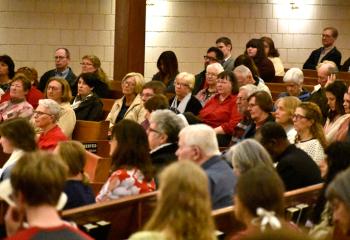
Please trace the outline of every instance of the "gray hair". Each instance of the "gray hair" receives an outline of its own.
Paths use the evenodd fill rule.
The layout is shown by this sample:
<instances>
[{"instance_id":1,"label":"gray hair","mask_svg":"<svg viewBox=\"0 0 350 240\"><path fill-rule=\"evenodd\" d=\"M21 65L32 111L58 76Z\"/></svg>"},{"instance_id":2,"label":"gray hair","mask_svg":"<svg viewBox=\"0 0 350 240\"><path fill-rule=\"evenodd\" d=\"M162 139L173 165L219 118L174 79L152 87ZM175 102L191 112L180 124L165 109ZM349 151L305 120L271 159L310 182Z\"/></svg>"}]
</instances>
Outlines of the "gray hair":
<instances>
[{"instance_id":1,"label":"gray hair","mask_svg":"<svg viewBox=\"0 0 350 240\"><path fill-rule=\"evenodd\" d=\"M253 139L247 139L242 141L231 147L229 151L226 155L227 159L231 160L233 167L238 169L241 174L247 171L252 168L260 165L264 165L268 167L273 168L273 163L272 159L270 155L264 147L257 141Z\"/></svg>"},{"instance_id":2,"label":"gray hair","mask_svg":"<svg viewBox=\"0 0 350 240\"><path fill-rule=\"evenodd\" d=\"M58 121L59 117L60 119L61 110L61 106L55 101L51 99L40 99L38 103L38 105L44 106L44 107L48 109L50 114L54 116L55 121Z\"/></svg>"},{"instance_id":3,"label":"gray hair","mask_svg":"<svg viewBox=\"0 0 350 240\"><path fill-rule=\"evenodd\" d=\"M176 79L183 79L186 83L187 85L188 83L189 88L192 89L194 88L195 80L195 76L193 74L186 72L182 72L178 74L177 73Z\"/></svg>"},{"instance_id":4,"label":"gray hair","mask_svg":"<svg viewBox=\"0 0 350 240\"><path fill-rule=\"evenodd\" d=\"M185 127L184 121L172 111L167 109L163 109L161 110L157 110L152 112L150 116L150 120L149 121L156 124L156 130L167 135L167 142L169 143L173 143L178 141L178 135L181 129Z\"/></svg>"},{"instance_id":5,"label":"gray hair","mask_svg":"<svg viewBox=\"0 0 350 240\"><path fill-rule=\"evenodd\" d=\"M327 188L326 193L326 198L330 200L334 199L335 198L340 200L345 203L346 207L350 207L350 184L349 186L350 178L350 168L348 168L348 169L338 174L335 178L329 185Z\"/></svg>"},{"instance_id":6,"label":"gray hair","mask_svg":"<svg viewBox=\"0 0 350 240\"><path fill-rule=\"evenodd\" d=\"M183 141L186 146L194 146L192 145L198 146L203 153L208 156L210 156L220 154L217 138L214 129L207 125L203 124L193 124L195 125L190 125L184 128L180 131L179 136Z\"/></svg>"},{"instance_id":7,"label":"gray hair","mask_svg":"<svg viewBox=\"0 0 350 240\"><path fill-rule=\"evenodd\" d=\"M213 69L217 75L222 72L224 71L224 70L223 66L219 63L211 63L213 64L209 64L206 68L207 73L209 69Z\"/></svg>"},{"instance_id":8,"label":"gray hair","mask_svg":"<svg viewBox=\"0 0 350 240\"><path fill-rule=\"evenodd\" d=\"M317 70L322 67L327 67L328 73L328 75L335 74L338 72L339 72L339 70L337 66L333 61L326 60L322 62L321 62L316 66L316 70Z\"/></svg>"},{"instance_id":9,"label":"gray hair","mask_svg":"<svg viewBox=\"0 0 350 240\"><path fill-rule=\"evenodd\" d=\"M258 91L257 85L256 87L254 84L247 84L245 85L240 87L239 89L240 91L242 90L246 91L247 95L247 98L254 93Z\"/></svg>"},{"instance_id":10,"label":"gray hair","mask_svg":"<svg viewBox=\"0 0 350 240\"><path fill-rule=\"evenodd\" d=\"M239 72L240 73L241 73L244 78L247 78L250 74L252 77L252 73L249 68L243 65L240 65L236 67L233 71L233 73Z\"/></svg>"},{"instance_id":11,"label":"gray hair","mask_svg":"<svg viewBox=\"0 0 350 240\"><path fill-rule=\"evenodd\" d=\"M294 83L298 85L301 85L303 83L304 77L302 70L301 70L298 68L290 68L285 74L283 80L283 82L288 83Z\"/></svg>"}]
</instances>

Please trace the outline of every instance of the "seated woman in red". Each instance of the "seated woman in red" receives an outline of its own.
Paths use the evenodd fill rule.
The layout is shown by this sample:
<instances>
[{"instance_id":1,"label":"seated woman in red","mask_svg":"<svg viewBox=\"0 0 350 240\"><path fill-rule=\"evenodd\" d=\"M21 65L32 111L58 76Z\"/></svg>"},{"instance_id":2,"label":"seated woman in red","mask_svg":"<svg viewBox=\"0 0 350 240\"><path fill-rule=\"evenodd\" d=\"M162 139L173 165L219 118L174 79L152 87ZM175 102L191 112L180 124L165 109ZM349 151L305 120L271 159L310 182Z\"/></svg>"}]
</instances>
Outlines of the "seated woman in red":
<instances>
[{"instance_id":1,"label":"seated woman in red","mask_svg":"<svg viewBox=\"0 0 350 240\"><path fill-rule=\"evenodd\" d=\"M42 131L38 139L38 145L39 149L46 150L54 150L59 141L65 141L69 138L65 135L57 124L57 122L60 116L61 107L57 102L51 99L41 99L37 108L34 112L34 123L35 127L40 128Z\"/></svg>"},{"instance_id":2,"label":"seated woman in red","mask_svg":"<svg viewBox=\"0 0 350 240\"><path fill-rule=\"evenodd\" d=\"M236 103L238 91L238 85L237 80L233 73L228 71L225 71L218 74L217 87L217 94L208 101L200 112L199 115L200 119L205 123L213 127L216 133L222 135L223 137L218 139L221 146L229 144L234 127L239 123L241 119L241 115L238 111Z\"/></svg>"},{"instance_id":3,"label":"seated woman in red","mask_svg":"<svg viewBox=\"0 0 350 240\"><path fill-rule=\"evenodd\" d=\"M155 183L153 177L153 170L150 157L148 140L147 135L143 127L136 122L128 119L123 119L114 126L112 132L112 138L110 144L110 154L112 158L112 174L104 185L96 198L96 202L102 202L127 196L136 195L153 191L155 190Z\"/></svg>"}]
</instances>

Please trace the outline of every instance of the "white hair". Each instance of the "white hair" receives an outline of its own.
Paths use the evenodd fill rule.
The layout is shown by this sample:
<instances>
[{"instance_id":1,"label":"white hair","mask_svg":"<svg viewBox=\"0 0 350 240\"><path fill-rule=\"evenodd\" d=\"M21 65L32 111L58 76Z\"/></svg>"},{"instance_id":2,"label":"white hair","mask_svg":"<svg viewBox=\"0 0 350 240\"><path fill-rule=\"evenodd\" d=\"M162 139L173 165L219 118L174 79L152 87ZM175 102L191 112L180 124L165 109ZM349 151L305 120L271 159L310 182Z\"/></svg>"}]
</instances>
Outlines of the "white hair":
<instances>
[{"instance_id":1,"label":"white hair","mask_svg":"<svg viewBox=\"0 0 350 240\"><path fill-rule=\"evenodd\" d=\"M217 75L224 71L224 70L223 66L219 63L211 63L213 64L209 64L206 69L207 73L209 69L215 70L214 71Z\"/></svg>"},{"instance_id":2,"label":"white hair","mask_svg":"<svg viewBox=\"0 0 350 240\"><path fill-rule=\"evenodd\" d=\"M56 122L59 119L61 111L61 106L55 101L51 99L40 99L38 103L38 105L44 106L44 107L48 109L49 113L54 116Z\"/></svg>"},{"instance_id":3,"label":"white hair","mask_svg":"<svg viewBox=\"0 0 350 240\"><path fill-rule=\"evenodd\" d=\"M183 79L186 83L187 85L188 83L189 88L192 89L194 88L195 80L195 76L193 74L186 72L182 72L178 74L177 73L176 79Z\"/></svg>"},{"instance_id":4,"label":"white hair","mask_svg":"<svg viewBox=\"0 0 350 240\"><path fill-rule=\"evenodd\" d=\"M190 125L184 128L180 131L179 136L183 141L185 146L192 146L194 145L199 147L202 152L203 153L208 156L210 156L220 154L217 138L214 129L207 125L203 124L193 124L195 125Z\"/></svg>"},{"instance_id":5,"label":"white hair","mask_svg":"<svg viewBox=\"0 0 350 240\"><path fill-rule=\"evenodd\" d=\"M247 95L247 97L248 97L254 93L258 91L258 90L257 86L256 86L252 84L247 84L245 85L240 87L239 89L240 91L242 90L246 91Z\"/></svg>"},{"instance_id":6,"label":"white hair","mask_svg":"<svg viewBox=\"0 0 350 240\"><path fill-rule=\"evenodd\" d=\"M238 72L241 73L244 78L247 78L250 74L252 77L252 74L249 68L243 65L240 65L236 67L233 71L234 73Z\"/></svg>"},{"instance_id":7,"label":"white hair","mask_svg":"<svg viewBox=\"0 0 350 240\"><path fill-rule=\"evenodd\" d=\"M302 85L304 78L303 71L298 68L290 68L285 74L283 80L283 82L288 83L294 83L298 85Z\"/></svg>"}]
</instances>

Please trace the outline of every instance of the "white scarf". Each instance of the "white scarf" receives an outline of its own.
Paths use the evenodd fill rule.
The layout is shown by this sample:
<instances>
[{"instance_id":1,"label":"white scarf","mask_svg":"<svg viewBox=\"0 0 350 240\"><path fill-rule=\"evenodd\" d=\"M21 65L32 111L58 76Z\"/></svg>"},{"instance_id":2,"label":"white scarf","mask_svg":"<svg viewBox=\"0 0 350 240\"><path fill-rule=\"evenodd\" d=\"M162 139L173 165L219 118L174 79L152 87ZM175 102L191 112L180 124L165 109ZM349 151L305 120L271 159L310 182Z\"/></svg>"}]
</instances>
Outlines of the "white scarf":
<instances>
[{"instance_id":1,"label":"white scarf","mask_svg":"<svg viewBox=\"0 0 350 240\"><path fill-rule=\"evenodd\" d=\"M176 109L180 112L178 113L184 113L185 110L189 101L190 101L191 97L191 96L193 94L189 93L179 102L181 103L177 104L177 99L178 99L176 95L171 105L171 109Z\"/></svg>"}]
</instances>

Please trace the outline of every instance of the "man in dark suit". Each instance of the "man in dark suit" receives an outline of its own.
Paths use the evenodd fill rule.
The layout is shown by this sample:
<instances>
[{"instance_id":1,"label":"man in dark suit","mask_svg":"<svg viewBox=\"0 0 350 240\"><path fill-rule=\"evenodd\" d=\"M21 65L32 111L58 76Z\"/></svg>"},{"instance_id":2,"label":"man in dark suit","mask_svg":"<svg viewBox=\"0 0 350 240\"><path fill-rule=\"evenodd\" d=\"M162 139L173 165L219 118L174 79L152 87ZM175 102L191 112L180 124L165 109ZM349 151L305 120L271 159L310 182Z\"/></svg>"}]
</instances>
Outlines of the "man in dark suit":
<instances>
[{"instance_id":1,"label":"man in dark suit","mask_svg":"<svg viewBox=\"0 0 350 240\"><path fill-rule=\"evenodd\" d=\"M222 63L223 66L225 71L233 71L234 67L234 59L231 54L232 48L232 44L231 40L227 37L221 37L216 40L216 46L223 52L224 56L224 60Z\"/></svg>"},{"instance_id":2,"label":"man in dark suit","mask_svg":"<svg viewBox=\"0 0 350 240\"><path fill-rule=\"evenodd\" d=\"M70 53L68 49L66 48L57 48L55 52L55 64L56 68L48 71L44 73L40 80L39 84L38 89L43 92L45 89L48 80L52 77L60 77L65 78L68 82L71 88L74 86L77 77L76 76L73 72L71 68L68 66L70 62Z\"/></svg>"},{"instance_id":3,"label":"man in dark suit","mask_svg":"<svg viewBox=\"0 0 350 240\"><path fill-rule=\"evenodd\" d=\"M256 137L270 154L277 165L276 169L284 183L287 191L319 183L322 181L319 167L317 165L308 154L294 145L289 143L286 133L282 126L274 122L270 122L263 125L260 130L257 137Z\"/></svg>"},{"instance_id":4,"label":"man in dark suit","mask_svg":"<svg viewBox=\"0 0 350 240\"><path fill-rule=\"evenodd\" d=\"M322 41L323 47L320 48L313 51L303 66L303 69L316 69L316 67L319 63L324 61L325 60L333 61L337 65L338 69L340 69L341 59L341 54L337 49L335 46L335 42L338 36L338 32L336 28L332 27L327 27L323 30L322 37Z\"/></svg>"},{"instance_id":5,"label":"man in dark suit","mask_svg":"<svg viewBox=\"0 0 350 240\"><path fill-rule=\"evenodd\" d=\"M197 94L200 90L204 87L206 78L206 69L208 65L214 63L219 62L217 63L222 63L224 56L222 52L219 48L215 47L211 47L207 50L207 54L204 57L204 70L196 75L195 78L195 84L193 89L192 92L193 95Z\"/></svg>"}]
</instances>

